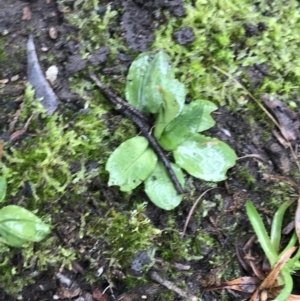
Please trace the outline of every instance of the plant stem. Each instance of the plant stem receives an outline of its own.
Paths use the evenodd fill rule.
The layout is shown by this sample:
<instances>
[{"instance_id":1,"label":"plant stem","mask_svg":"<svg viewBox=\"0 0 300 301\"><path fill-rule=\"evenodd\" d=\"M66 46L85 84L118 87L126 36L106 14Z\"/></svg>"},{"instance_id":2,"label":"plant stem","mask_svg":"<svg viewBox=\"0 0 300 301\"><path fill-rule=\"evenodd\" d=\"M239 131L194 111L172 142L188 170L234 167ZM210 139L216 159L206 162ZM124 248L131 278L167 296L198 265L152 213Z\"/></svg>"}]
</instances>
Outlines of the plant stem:
<instances>
[{"instance_id":1,"label":"plant stem","mask_svg":"<svg viewBox=\"0 0 300 301\"><path fill-rule=\"evenodd\" d=\"M281 271L281 275L283 279L282 283L278 283L284 285L284 287L281 291L280 294L272 301L286 301L290 294L291 294L293 287L293 280L291 274L291 272L287 270L283 267Z\"/></svg>"},{"instance_id":2,"label":"plant stem","mask_svg":"<svg viewBox=\"0 0 300 301\"><path fill-rule=\"evenodd\" d=\"M287 245L284 249L284 251L283 249L279 255L279 258L289 249L294 246L295 246L295 245L298 240L298 238L295 232L294 232L291 238L290 239L289 243ZM299 248L297 252L296 254L298 254L299 250ZM294 257L295 259L295 255L292 259L289 260L293 260Z\"/></svg>"},{"instance_id":3,"label":"plant stem","mask_svg":"<svg viewBox=\"0 0 300 301\"><path fill-rule=\"evenodd\" d=\"M286 264L286 267L290 269L290 273L291 272L296 269L299 269L299 263L300 253L300 249L298 246L298 249L295 255L291 258L290 258Z\"/></svg>"},{"instance_id":4,"label":"plant stem","mask_svg":"<svg viewBox=\"0 0 300 301\"><path fill-rule=\"evenodd\" d=\"M272 244L274 248L276 253L278 253L280 244L281 237L281 233L283 218L286 210L294 201L292 200L290 201L286 201L280 205L273 218L271 229L270 239Z\"/></svg>"},{"instance_id":5,"label":"plant stem","mask_svg":"<svg viewBox=\"0 0 300 301\"><path fill-rule=\"evenodd\" d=\"M246 210L248 217L260 244L262 248L270 263L271 267L275 267L274 266L278 260L278 256L271 242L261 218L260 217L252 202L249 199L246 203Z\"/></svg>"}]
</instances>

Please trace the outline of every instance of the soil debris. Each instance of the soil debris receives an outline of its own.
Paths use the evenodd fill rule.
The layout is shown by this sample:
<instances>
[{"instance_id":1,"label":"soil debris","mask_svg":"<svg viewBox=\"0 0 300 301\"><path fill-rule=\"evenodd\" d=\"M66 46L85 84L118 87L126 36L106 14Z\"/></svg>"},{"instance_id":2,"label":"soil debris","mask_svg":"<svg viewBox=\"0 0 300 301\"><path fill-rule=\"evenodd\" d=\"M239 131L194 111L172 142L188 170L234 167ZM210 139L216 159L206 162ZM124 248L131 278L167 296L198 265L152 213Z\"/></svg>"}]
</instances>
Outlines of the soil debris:
<instances>
[{"instance_id":1,"label":"soil debris","mask_svg":"<svg viewBox=\"0 0 300 301\"><path fill-rule=\"evenodd\" d=\"M108 56L110 53L110 51L108 47L100 47L96 52L91 55L90 55L88 59L91 65L95 67L101 64L106 61Z\"/></svg>"},{"instance_id":2,"label":"soil debris","mask_svg":"<svg viewBox=\"0 0 300 301\"><path fill-rule=\"evenodd\" d=\"M122 23L121 28L124 34L125 41L133 50L142 51L147 50L148 46L154 41L154 37L152 32L153 28L153 18L150 10L136 4L132 1L127 1L123 4L124 12L122 19Z\"/></svg>"},{"instance_id":3,"label":"soil debris","mask_svg":"<svg viewBox=\"0 0 300 301\"><path fill-rule=\"evenodd\" d=\"M181 45L185 45L191 43L195 40L195 36L193 31L192 28L188 27L184 27L179 30L173 33L173 35L177 42Z\"/></svg>"},{"instance_id":4,"label":"soil debris","mask_svg":"<svg viewBox=\"0 0 300 301\"><path fill-rule=\"evenodd\" d=\"M68 75L72 75L84 69L87 65L87 60L83 59L82 59L81 55L77 54L69 56L68 62L65 67L65 69Z\"/></svg>"},{"instance_id":5,"label":"soil debris","mask_svg":"<svg viewBox=\"0 0 300 301\"><path fill-rule=\"evenodd\" d=\"M177 17L182 17L185 13L185 9L182 0L164 1L152 1L137 0L133 1L123 1L123 5L124 13L122 16L121 27L125 40L131 49L138 51L146 51L151 43L154 41L154 36L152 32L154 29L158 28L163 21L166 21L164 16L162 12L161 13L161 8L165 8L169 10L173 15Z\"/></svg>"}]
</instances>

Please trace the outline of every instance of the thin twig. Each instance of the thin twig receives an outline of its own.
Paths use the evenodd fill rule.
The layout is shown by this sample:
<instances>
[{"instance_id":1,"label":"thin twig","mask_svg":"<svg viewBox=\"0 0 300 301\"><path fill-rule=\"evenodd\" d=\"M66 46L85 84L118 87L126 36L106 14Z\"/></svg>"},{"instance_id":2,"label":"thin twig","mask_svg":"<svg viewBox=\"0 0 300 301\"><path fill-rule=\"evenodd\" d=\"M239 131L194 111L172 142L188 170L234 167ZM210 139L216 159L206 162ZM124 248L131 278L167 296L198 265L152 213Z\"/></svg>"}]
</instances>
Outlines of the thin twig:
<instances>
[{"instance_id":1,"label":"thin twig","mask_svg":"<svg viewBox=\"0 0 300 301\"><path fill-rule=\"evenodd\" d=\"M175 269L179 271L186 271L191 269L190 265L186 265L179 263L171 263L163 261L161 258L155 258L155 262L164 266L170 267Z\"/></svg>"},{"instance_id":2,"label":"thin twig","mask_svg":"<svg viewBox=\"0 0 300 301\"><path fill-rule=\"evenodd\" d=\"M90 77L100 89L114 105L116 105L118 110L124 115L132 121L139 129L143 135L148 141L166 169L173 184L178 194L183 194L184 190L179 182L169 161L163 151L154 137L150 133L151 128L146 117L140 112L133 107L128 103L124 101L121 97L118 96L101 82L96 76L95 74L90 71L89 72Z\"/></svg>"},{"instance_id":3,"label":"thin twig","mask_svg":"<svg viewBox=\"0 0 300 301\"><path fill-rule=\"evenodd\" d=\"M122 99L122 98L118 96L111 90L102 83L92 71L89 71L89 75L90 77L100 89L101 91L105 93L105 94L114 105L118 106L117 110L118 109L121 110L121 109L130 111L135 115L140 118L143 122L148 123L148 119L139 111L133 107L127 102Z\"/></svg>"},{"instance_id":4,"label":"thin twig","mask_svg":"<svg viewBox=\"0 0 300 301\"><path fill-rule=\"evenodd\" d=\"M268 174L267 173L263 173L262 175L262 179L267 181L282 182L294 188L297 193L299 194L300 186L292 180L289 178L284 176Z\"/></svg>"},{"instance_id":5,"label":"thin twig","mask_svg":"<svg viewBox=\"0 0 300 301\"><path fill-rule=\"evenodd\" d=\"M187 300L194 301L202 301L202 299L195 296L189 293L184 291L178 287L176 286L171 282L162 278L158 273L154 271L150 271L149 274L150 278L155 281L178 294L178 295Z\"/></svg>"},{"instance_id":6,"label":"thin twig","mask_svg":"<svg viewBox=\"0 0 300 301\"><path fill-rule=\"evenodd\" d=\"M248 158L253 158L258 159L264 162L266 162L266 161L261 155L257 154L247 154L249 155L245 155L237 158L237 160L240 160Z\"/></svg>"},{"instance_id":7,"label":"thin twig","mask_svg":"<svg viewBox=\"0 0 300 301\"><path fill-rule=\"evenodd\" d=\"M192 215L194 212L194 211L198 204L206 193L211 190L216 189L219 187L216 187L208 189L201 194L198 198L193 205L190 210L187 218L185 223L182 235L182 237L185 235L187 227Z\"/></svg>"}]
</instances>

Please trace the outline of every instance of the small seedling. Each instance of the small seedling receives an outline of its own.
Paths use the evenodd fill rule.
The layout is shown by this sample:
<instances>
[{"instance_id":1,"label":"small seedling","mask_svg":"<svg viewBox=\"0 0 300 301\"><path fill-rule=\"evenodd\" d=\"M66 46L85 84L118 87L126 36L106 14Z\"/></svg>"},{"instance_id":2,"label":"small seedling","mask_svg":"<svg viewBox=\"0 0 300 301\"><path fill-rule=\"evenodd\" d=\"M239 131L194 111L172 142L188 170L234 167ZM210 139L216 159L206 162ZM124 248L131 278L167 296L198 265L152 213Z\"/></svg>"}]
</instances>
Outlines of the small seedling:
<instances>
[{"instance_id":1,"label":"small seedling","mask_svg":"<svg viewBox=\"0 0 300 301\"><path fill-rule=\"evenodd\" d=\"M30 241L33 242L38 242L45 238L50 232L50 226L44 223L42 220L32 213L24 208L14 205L9 205L0 209L0 229L1 241L13 247L21 247L25 243ZM5 198L7 186L6 180L2 175L0 178L0 201L2 202Z\"/></svg>"},{"instance_id":2,"label":"small seedling","mask_svg":"<svg viewBox=\"0 0 300 301\"><path fill-rule=\"evenodd\" d=\"M197 178L208 181L221 181L225 179L227 170L234 165L237 157L234 151L225 143L217 139L198 134L208 129L215 123L209 114L218 108L209 101L200 99L193 101L189 104L185 104L186 92L184 85L176 79L170 63L170 59L165 52L161 51L154 55L150 53L142 53L132 64L127 77L126 98L129 104L137 110L144 120L150 117L155 117L153 136L162 148L173 153L176 164L171 164L170 168L175 175L180 185L184 187L183 169L191 175ZM160 161L146 138L142 137L134 137L121 144L111 155L106 164L106 170L110 172L109 186L118 185L121 191L131 191L143 182L145 183L145 192L155 205L168 211L179 205L183 197L176 189L165 164Z\"/></svg>"},{"instance_id":3,"label":"small seedling","mask_svg":"<svg viewBox=\"0 0 300 301\"><path fill-rule=\"evenodd\" d=\"M275 270L278 269L277 274L279 276L274 279L278 285L283 287L278 296L273 300L280 301L288 300L288 298L291 294L293 287L293 280L291 275L293 274L295 270L300 269L300 248L292 258L289 258L296 249L297 237L296 233L294 233L286 247L281 252L279 251L284 213L293 202L294 201L286 201L279 207L273 219L271 229L270 238L268 235L265 227L260 216L251 201L246 201L246 209L248 217L258 239L259 243L263 250L265 255L269 261L272 270L266 278ZM255 292L258 296L260 287ZM296 296L299 298L292 300L300 300L300 296ZM280 270L280 274L278 274Z\"/></svg>"},{"instance_id":4,"label":"small seedling","mask_svg":"<svg viewBox=\"0 0 300 301\"><path fill-rule=\"evenodd\" d=\"M297 248L295 245L298 241L296 233L293 234L289 242L283 250L279 251L281 237L283 217L286 210L294 201L286 201L280 206L274 216L272 223L270 237L268 235L262 220L251 201L246 201L246 208L247 214L265 256L269 260L270 267L267 273L264 268L254 261L249 249L248 259L239 259L244 267L248 262L255 276L247 276L225 282L220 285L208 288L207 291L222 289L226 288L249 293L253 293L249 301L261 301L265 300L282 301L293 301L300 300L300 296L291 294L293 287L293 282L292 275L296 270L300 269L300 251L299 249L293 257L291 257ZM237 253L238 258L241 256Z\"/></svg>"}]
</instances>

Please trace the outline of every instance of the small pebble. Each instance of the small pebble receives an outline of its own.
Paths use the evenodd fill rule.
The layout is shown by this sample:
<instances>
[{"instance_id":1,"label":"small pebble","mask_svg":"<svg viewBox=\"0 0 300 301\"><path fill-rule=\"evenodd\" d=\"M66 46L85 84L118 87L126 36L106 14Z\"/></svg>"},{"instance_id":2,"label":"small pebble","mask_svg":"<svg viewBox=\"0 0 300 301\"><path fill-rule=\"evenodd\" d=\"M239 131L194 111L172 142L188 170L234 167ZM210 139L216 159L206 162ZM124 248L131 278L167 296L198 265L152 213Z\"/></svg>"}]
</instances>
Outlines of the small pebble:
<instances>
[{"instance_id":1,"label":"small pebble","mask_svg":"<svg viewBox=\"0 0 300 301\"><path fill-rule=\"evenodd\" d=\"M58 70L57 66L53 65L49 67L46 72L46 79L51 83L49 84L54 85L54 83L57 78Z\"/></svg>"},{"instance_id":2,"label":"small pebble","mask_svg":"<svg viewBox=\"0 0 300 301\"><path fill-rule=\"evenodd\" d=\"M51 39L57 39L58 33L57 29L54 27L50 27L49 30L49 35Z\"/></svg>"},{"instance_id":3,"label":"small pebble","mask_svg":"<svg viewBox=\"0 0 300 301\"><path fill-rule=\"evenodd\" d=\"M104 272L104 268L102 267L101 267L97 270L96 275L96 277L100 277L103 273Z\"/></svg>"},{"instance_id":4,"label":"small pebble","mask_svg":"<svg viewBox=\"0 0 300 301\"><path fill-rule=\"evenodd\" d=\"M224 128L221 128L221 130L226 136L231 137L231 135L230 131Z\"/></svg>"},{"instance_id":5,"label":"small pebble","mask_svg":"<svg viewBox=\"0 0 300 301\"><path fill-rule=\"evenodd\" d=\"M22 20L31 20L32 15L31 12L30 8L29 6L25 6L22 11Z\"/></svg>"},{"instance_id":6,"label":"small pebble","mask_svg":"<svg viewBox=\"0 0 300 301\"><path fill-rule=\"evenodd\" d=\"M16 76L11 77L10 81L13 82L18 80L19 79L19 75L14 75Z\"/></svg>"},{"instance_id":7,"label":"small pebble","mask_svg":"<svg viewBox=\"0 0 300 301\"><path fill-rule=\"evenodd\" d=\"M188 27L184 27L180 29L179 30L174 32L173 35L176 40L178 44L183 45L185 45L191 43L195 40L195 36L192 28Z\"/></svg>"}]
</instances>

